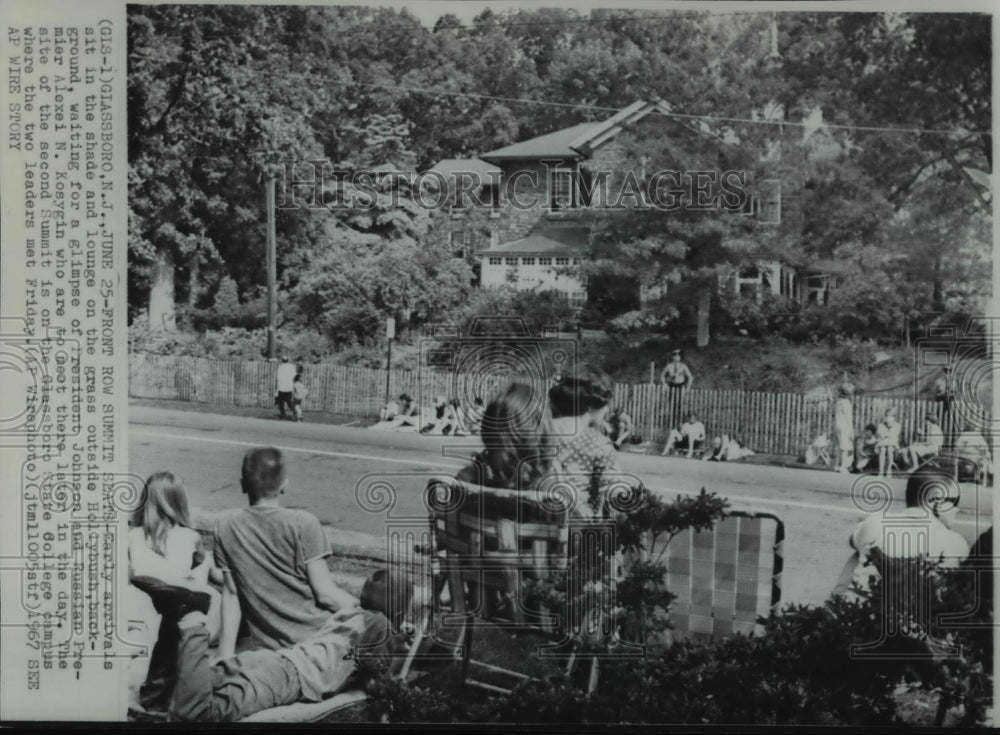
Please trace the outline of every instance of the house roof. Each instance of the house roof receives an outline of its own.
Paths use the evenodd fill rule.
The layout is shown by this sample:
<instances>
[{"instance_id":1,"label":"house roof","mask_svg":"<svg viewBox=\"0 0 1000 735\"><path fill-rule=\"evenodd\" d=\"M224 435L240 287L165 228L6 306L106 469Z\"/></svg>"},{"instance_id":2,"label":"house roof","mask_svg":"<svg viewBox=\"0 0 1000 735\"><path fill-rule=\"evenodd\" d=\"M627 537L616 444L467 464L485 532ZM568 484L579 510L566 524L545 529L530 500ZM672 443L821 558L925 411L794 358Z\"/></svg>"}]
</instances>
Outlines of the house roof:
<instances>
[{"instance_id":1,"label":"house roof","mask_svg":"<svg viewBox=\"0 0 1000 735\"><path fill-rule=\"evenodd\" d=\"M601 122L582 123L533 138L482 154L483 158L489 160L533 159L551 158L556 159L576 159L588 157L593 150L610 138L621 132L624 126L631 124L654 112L669 113L671 108L661 100L638 100Z\"/></svg>"},{"instance_id":2,"label":"house roof","mask_svg":"<svg viewBox=\"0 0 1000 735\"><path fill-rule=\"evenodd\" d=\"M535 231L523 238L498 244L494 247L481 250L477 254L489 255L500 254L534 254L580 256L588 254L590 248L589 239L589 232L586 228L574 227L545 227Z\"/></svg>"},{"instance_id":3,"label":"house roof","mask_svg":"<svg viewBox=\"0 0 1000 735\"><path fill-rule=\"evenodd\" d=\"M829 259L819 259L806 264L800 269L804 272L808 273L838 275L850 273L851 269L850 264L844 261Z\"/></svg>"},{"instance_id":4,"label":"house roof","mask_svg":"<svg viewBox=\"0 0 1000 735\"><path fill-rule=\"evenodd\" d=\"M467 158L463 159L443 159L428 170L438 173L448 181L455 179L458 173L469 174L484 185L494 182L498 182L502 171L499 167L477 158Z\"/></svg>"},{"instance_id":5,"label":"house roof","mask_svg":"<svg viewBox=\"0 0 1000 735\"><path fill-rule=\"evenodd\" d=\"M595 128L602 123L582 123L500 148L480 155L484 160L538 159L546 158L561 159L577 159L582 157L580 153L572 149L570 145L590 130Z\"/></svg>"}]
</instances>

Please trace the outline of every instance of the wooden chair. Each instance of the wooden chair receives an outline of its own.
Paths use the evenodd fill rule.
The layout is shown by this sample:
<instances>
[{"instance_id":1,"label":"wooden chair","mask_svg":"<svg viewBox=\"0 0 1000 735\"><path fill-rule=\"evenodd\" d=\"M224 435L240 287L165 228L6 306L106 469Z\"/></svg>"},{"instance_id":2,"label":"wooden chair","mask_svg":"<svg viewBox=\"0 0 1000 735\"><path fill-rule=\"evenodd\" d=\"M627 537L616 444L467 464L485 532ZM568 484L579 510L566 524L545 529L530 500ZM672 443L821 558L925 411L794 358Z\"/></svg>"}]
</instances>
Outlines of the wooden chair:
<instances>
[{"instance_id":1,"label":"wooden chair","mask_svg":"<svg viewBox=\"0 0 1000 735\"><path fill-rule=\"evenodd\" d=\"M673 538L662 553L667 565L666 588L677 596L669 611L673 628L668 632L671 639L693 636L719 638L734 634L759 632L758 618L777 610L781 598L782 552L785 525L776 516L766 513L731 512L711 529L698 532L687 530ZM655 559L660 550L653 548L651 556Z\"/></svg>"},{"instance_id":2,"label":"wooden chair","mask_svg":"<svg viewBox=\"0 0 1000 735\"><path fill-rule=\"evenodd\" d=\"M450 611L444 610L440 594L435 594L437 635L446 630L454 656L460 660L464 683L494 692L508 693L510 689L469 676L471 667L488 672L495 678L530 679L530 675L472 659L474 632L484 622L497 629L545 636L555 642L538 650L540 658L564 662L570 672L575 667L578 640L573 631L582 621L564 620L551 611L529 608L524 599L524 584L527 579L544 579L558 573L568 573L571 593L574 588L571 559L575 549L596 547L594 539L601 535L600 525L572 517L570 501L556 493L499 490L481 487L472 488L453 478L430 479L426 491L439 592L448 592ZM596 658L592 658L588 687L592 690L596 685ZM610 575L612 553L595 553L592 558L606 559Z\"/></svg>"}]
</instances>

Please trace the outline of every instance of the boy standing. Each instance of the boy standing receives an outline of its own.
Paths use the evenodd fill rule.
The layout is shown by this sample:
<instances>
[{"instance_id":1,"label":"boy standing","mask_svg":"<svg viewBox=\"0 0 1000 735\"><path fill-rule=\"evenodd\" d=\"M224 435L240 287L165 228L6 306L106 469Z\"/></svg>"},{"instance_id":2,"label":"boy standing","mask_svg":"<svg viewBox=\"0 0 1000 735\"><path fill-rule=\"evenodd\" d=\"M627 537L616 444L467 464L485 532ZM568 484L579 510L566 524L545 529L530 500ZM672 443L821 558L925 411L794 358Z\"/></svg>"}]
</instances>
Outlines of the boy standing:
<instances>
[{"instance_id":1,"label":"boy standing","mask_svg":"<svg viewBox=\"0 0 1000 735\"><path fill-rule=\"evenodd\" d=\"M219 648L221 657L233 656L241 617L245 619L251 634L265 649L278 650L307 639L328 625L334 612L356 607L357 600L333 584L326 562L331 551L318 519L308 511L281 508L279 497L285 493L287 481L282 454L275 448L256 448L246 454L242 467L241 485L249 500L249 507L229 511L217 521L214 534L215 564L224 574L221 630Z\"/></svg>"},{"instance_id":2,"label":"boy standing","mask_svg":"<svg viewBox=\"0 0 1000 735\"><path fill-rule=\"evenodd\" d=\"M304 400L308 395L308 390L302 381L302 373L300 372L295 376L293 384L293 397L294 415L297 422L302 422L302 405Z\"/></svg>"}]
</instances>

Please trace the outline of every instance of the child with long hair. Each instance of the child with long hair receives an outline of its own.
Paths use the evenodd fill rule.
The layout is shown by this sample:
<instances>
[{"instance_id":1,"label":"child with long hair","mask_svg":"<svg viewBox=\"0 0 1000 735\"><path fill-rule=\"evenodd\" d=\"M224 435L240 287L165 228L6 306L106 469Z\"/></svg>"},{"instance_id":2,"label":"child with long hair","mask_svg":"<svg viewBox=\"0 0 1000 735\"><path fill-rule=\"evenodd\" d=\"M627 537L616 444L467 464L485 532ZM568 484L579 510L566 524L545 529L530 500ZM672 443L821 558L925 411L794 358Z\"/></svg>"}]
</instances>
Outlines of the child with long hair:
<instances>
[{"instance_id":1,"label":"child with long hair","mask_svg":"<svg viewBox=\"0 0 1000 735\"><path fill-rule=\"evenodd\" d=\"M459 473L460 480L490 487L524 490L532 489L542 479L554 471L554 458L556 450L552 429L552 422L546 397L530 385L522 383L513 383L486 407L481 423L480 433L484 448L474 459L473 463Z\"/></svg>"},{"instance_id":2,"label":"child with long hair","mask_svg":"<svg viewBox=\"0 0 1000 735\"><path fill-rule=\"evenodd\" d=\"M200 534L190 527L188 504L184 487L171 472L157 472L149 477L144 485L142 502L133 515L129 539L130 564L136 576L154 576L168 583L192 588L205 586L211 578L214 583L221 584L221 575L213 567L212 562L202 547Z\"/></svg>"},{"instance_id":3,"label":"child with long hair","mask_svg":"<svg viewBox=\"0 0 1000 735\"><path fill-rule=\"evenodd\" d=\"M209 594L211 602L207 617L207 626L213 640L219 633L221 596L209 583L222 584L222 576L203 549L200 534L190 527L188 504L184 487L171 472L157 472L149 477L144 485L141 503L132 516L128 542L130 578L154 577L166 583ZM146 681L140 689L140 701L147 710L164 710L168 704L176 676L176 638L174 627L162 624L152 653Z\"/></svg>"}]
</instances>

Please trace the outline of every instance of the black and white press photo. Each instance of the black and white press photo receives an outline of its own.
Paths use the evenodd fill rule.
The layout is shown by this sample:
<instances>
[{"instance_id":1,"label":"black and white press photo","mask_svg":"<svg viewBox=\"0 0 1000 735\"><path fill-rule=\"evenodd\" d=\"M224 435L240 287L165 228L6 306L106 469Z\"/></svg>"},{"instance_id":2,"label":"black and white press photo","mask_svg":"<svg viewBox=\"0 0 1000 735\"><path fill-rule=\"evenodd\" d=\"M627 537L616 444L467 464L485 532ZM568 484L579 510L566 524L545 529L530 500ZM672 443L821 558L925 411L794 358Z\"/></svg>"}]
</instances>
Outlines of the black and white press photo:
<instances>
[{"instance_id":1,"label":"black and white press photo","mask_svg":"<svg viewBox=\"0 0 1000 735\"><path fill-rule=\"evenodd\" d=\"M253 722L623 725L992 727L993 721L993 525L997 316L993 310L993 16L981 5L918 11L898 5L556 4L415 1L401 4L253 5L139 4L126 6L127 66L127 465L133 487L119 553L127 567L129 722Z\"/></svg>"}]
</instances>

